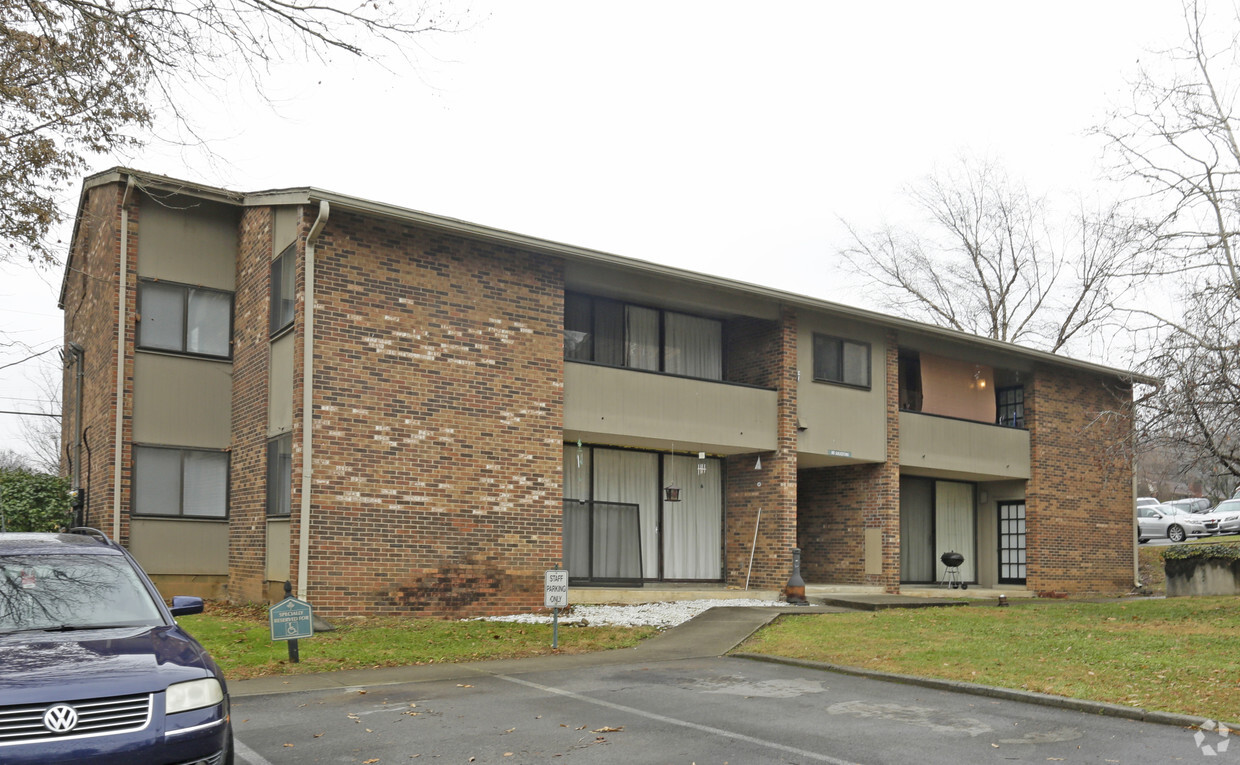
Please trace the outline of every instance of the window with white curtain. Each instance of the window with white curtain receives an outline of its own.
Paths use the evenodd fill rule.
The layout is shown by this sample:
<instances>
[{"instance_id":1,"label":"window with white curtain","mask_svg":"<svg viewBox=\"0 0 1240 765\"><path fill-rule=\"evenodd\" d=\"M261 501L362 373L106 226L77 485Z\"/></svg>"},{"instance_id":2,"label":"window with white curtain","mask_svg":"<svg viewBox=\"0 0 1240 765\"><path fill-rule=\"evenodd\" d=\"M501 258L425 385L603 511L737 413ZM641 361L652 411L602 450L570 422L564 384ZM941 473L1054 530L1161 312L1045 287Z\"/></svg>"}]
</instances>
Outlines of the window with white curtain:
<instances>
[{"instance_id":1,"label":"window with white curtain","mask_svg":"<svg viewBox=\"0 0 1240 765\"><path fill-rule=\"evenodd\" d=\"M642 577L658 578L658 509L659 495L657 455L653 453L610 449L595 449L593 455L593 501L637 504L639 508L640 540ZM603 547L616 560L631 560L631 551L624 546L630 543L629 534L622 534L622 517L617 513L610 523L601 523L598 515L595 520L596 550Z\"/></svg>"},{"instance_id":2,"label":"window with white curtain","mask_svg":"<svg viewBox=\"0 0 1240 765\"><path fill-rule=\"evenodd\" d=\"M664 481L682 487L680 502L663 502L663 525L664 579L716 580L722 576L721 538L722 526L722 473L720 460L698 460L693 456L663 456Z\"/></svg>"},{"instance_id":3,"label":"window with white curtain","mask_svg":"<svg viewBox=\"0 0 1240 765\"><path fill-rule=\"evenodd\" d=\"M631 546L634 540L631 506L638 506L641 576L646 579L690 579L719 580L722 575L723 460L676 456L633 450L564 445L564 559L571 576L585 576L593 556L593 576L635 577L630 567L635 559ZM671 482L682 488L680 502L664 502L662 487ZM622 503L626 508L609 508L606 503Z\"/></svg>"},{"instance_id":4,"label":"window with white curtain","mask_svg":"<svg viewBox=\"0 0 1240 765\"><path fill-rule=\"evenodd\" d=\"M291 243L282 253L271 262L269 277L269 292L270 296L269 317L269 332L274 336L292 324L294 319L295 289L296 248Z\"/></svg>"},{"instance_id":5,"label":"window with white curtain","mask_svg":"<svg viewBox=\"0 0 1240 765\"><path fill-rule=\"evenodd\" d=\"M267 468L266 511L269 516L289 516L291 512L292 484L292 435L287 433L267 441Z\"/></svg>"},{"instance_id":6,"label":"window with white curtain","mask_svg":"<svg viewBox=\"0 0 1240 765\"><path fill-rule=\"evenodd\" d=\"M566 359L661 372L700 379L723 380L723 324L717 320L572 293L565 295L564 332L564 353Z\"/></svg>"},{"instance_id":7,"label":"window with white curtain","mask_svg":"<svg viewBox=\"0 0 1240 765\"><path fill-rule=\"evenodd\" d=\"M660 341L659 312L652 309L625 305L626 367L654 371L659 371L659 353Z\"/></svg>"},{"instance_id":8,"label":"window with white curtain","mask_svg":"<svg viewBox=\"0 0 1240 765\"><path fill-rule=\"evenodd\" d=\"M665 318L664 371L673 374L706 379L722 379L722 326L718 321L677 313L667 312Z\"/></svg>"},{"instance_id":9,"label":"window with white curtain","mask_svg":"<svg viewBox=\"0 0 1240 765\"><path fill-rule=\"evenodd\" d=\"M164 282L141 281L138 290L139 317L137 343L140 348L223 358L231 357L232 305L233 295L229 292Z\"/></svg>"},{"instance_id":10,"label":"window with white curtain","mask_svg":"<svg viewBox=\"0 0 1240 765\"><path fill-rule=\"evenodd\" d=\"M971 484L938 480L935 485L935 535L936 543L935 556L939 581L944 581L946 568L939 558L944 552L954 551L964 556L964 561L959 569L963 582L976 582L976 515L973 492L974 488Z\"/></svg>"},{"instance_id":11,"label":"window with white curtain","mask_svg":"<svg viewBox=\"0 0 1240 765\"><path fill-rule=\"evenodd\" d=\"M213 518L224 519L228 513L229 454L222 451L143 446L134 446L133 511L135 515Z\"/></svg>"}]
</instances>

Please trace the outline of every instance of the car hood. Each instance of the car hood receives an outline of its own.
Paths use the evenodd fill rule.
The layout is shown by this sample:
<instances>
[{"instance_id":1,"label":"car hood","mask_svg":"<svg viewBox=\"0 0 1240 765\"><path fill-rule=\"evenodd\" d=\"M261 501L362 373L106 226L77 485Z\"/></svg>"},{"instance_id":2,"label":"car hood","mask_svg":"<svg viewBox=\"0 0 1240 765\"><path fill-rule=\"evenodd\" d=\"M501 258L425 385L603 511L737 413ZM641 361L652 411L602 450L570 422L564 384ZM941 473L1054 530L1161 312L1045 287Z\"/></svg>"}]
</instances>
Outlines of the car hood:
<instances>
[{"instance_id":1,"label":"car hood","mask_svg":"<svg viewBox=\"0 0 1240 765\"><path fill-rule=\"evenodd\" d=\"M198 643L177 626L162 626L54 632L30 632L0 635L0 703L7 705L125 695L163 691L169 684L216 675L215 665Z\"/></svg>"}]
</instances>

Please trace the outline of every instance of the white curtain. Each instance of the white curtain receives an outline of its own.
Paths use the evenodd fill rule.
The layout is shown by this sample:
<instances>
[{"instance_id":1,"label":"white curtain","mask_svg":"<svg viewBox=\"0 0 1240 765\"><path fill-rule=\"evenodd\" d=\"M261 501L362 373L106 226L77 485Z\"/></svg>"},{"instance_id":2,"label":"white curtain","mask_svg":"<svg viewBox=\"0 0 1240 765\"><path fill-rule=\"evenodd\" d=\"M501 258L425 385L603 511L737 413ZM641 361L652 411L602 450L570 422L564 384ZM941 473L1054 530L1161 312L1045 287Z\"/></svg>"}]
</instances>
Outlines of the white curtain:
<instances>
[{"instance_id":1,"label":"white curtain","mask_svg":"<svg viewBox=\"0 0 1240 765\"><path fill-rule=\"evenodd\" d=\"M190 288L188 296L187 321L187 351L218 356L228 356L231 325L231 296L226 293L194 289Z\"/></svg>"},{"instance_id":2,"label":"white curtain","mask_svg":"<svg viewBox=\"0 0 1240 765\"><path fill-rule=\"evenodd\" d=\"M182 351L184 331L184 293L180 287L152 283L142 283L139 289L140 306L139 335L139 345L143 347Z\"/></svg>"},{"instance_id":3,"label":"white curtain","mask_svg":"<svg viewBox=\"0 0 1240 765\"><path fill-rule=\"evenodd\" d=\"M659 314L658 310L625 305L626 336L626 367L655 371L659 370L660 330L659 325Z\"/></svg>"},{"instance_id":4,"label":"white curtain","mask_svg":"<svg viewBox=\"0 0 1240 765\"><path fill-rule=\"evenodd\" d=\"M972 484L938 481L935 485L936 552L935 557L940 581L944 580L946 568L939 558L944 552L953 551L964 555L964 563L959 567L961 578L967 582L976 581L976 555L975 510Z\"/></svg>"},{"instance_id":5,"label":"white curtain","mask_svg":"<svg viewBox=\"0 0 1240 765\"><path fill-rule=\"evenodd\" d=\"M134 447L134 485L133 508L136 515L176 515L180 513L182 471L180 450L143 447Z\"/></svg>"},{"instance_id":6,"label":"white curtain","mask_svg":"<svg viewBox=\"0 0 1240 765\"><path fill-rule=\"evenodd\" d=\"M672 483L681 488L681 502L663 502L664 579L718 579L722 575L721 554L722 487L721 460L711 459L703 461L705 472L698 472L699 460L694 457L669 455L663 458L665 483Z\"/></svg>"},{"instance_id":7,"label":"white curtain","mask_svg":"<svg viewBox=\"0 0 1240 765\"><path fill-rule=\"evenodd\" d=\"M589 564L590 558L590 506L577 500L589 500L590 484L590 460L591 452L590 448L565 445L564 450L563 490L564 502L564 512L562 550L562 564L571 577L587 577L591 575Z\"/></svg>"},{"instance_id":8,"label":"white curtain","mask_svg":"<svg viewBox=\"0 0 1240 765\"><path fill-rule=\"evenodd\" d=\"M665 316L665 357L664 372L704 379L722 380L722 325L719 321L669 312Z\"/></svg>"},{"instance_id":9,"label":"white curtain","mask_svg":"<svg viewBox=\"0 0 1240 765\"><path fill-rule=\"evenodd\" d=\"M935 574L935 564L933 554L933 482L925 479L907 478L900 481L900 540L901 580L907 582L933 582Z\"/></svg>"},{"instance_id":10,"label":"white curtain","mask_svg":"<svg viewBox=\"0 0 1240 765\"><path fill-rule=\"evenodd\" d=\"M595 511L595 570L599 575L656 578L658 574L657 541L658 537L657 520L659 489L657 482L657 455L652 453L597 448L594 452L594 501L638 504L640 523L640 541L634 533L627 513L602 507ZM642 570L631 571L627 568L635 557L631 546L640 544Z\"/></svg>"},{"instance_id":11,"label":"white curtain","mask_svg":"<svg viewBox=\"0 0 1240 765\"><path fill-rule=\"evenodd\" d=\"M188 516L225 517L227 513L228 471L228 455L224 453L187 450L184 454L184 482L183 513Z\"/></svg>"}]
</instances>

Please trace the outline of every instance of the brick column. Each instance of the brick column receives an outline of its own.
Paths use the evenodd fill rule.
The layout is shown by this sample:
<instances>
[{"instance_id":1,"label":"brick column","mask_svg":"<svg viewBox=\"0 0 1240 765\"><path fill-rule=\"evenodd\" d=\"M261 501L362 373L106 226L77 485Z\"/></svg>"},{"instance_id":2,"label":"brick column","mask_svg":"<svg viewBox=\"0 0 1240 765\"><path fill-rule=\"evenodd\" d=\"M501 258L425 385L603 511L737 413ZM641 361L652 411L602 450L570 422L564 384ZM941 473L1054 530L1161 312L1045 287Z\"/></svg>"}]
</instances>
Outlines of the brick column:
<instances>
[{"instance_id":1,"label":"brick column","mask_svg":"<svg viewBox=\"0 0 1240 765\"><path fill-rule=\"evenodd\" d=\"M873 537L873 530L878 530L881 536L881 574L867 573L865 579L867 584L883 586L885 592L895 594L900 593L900 544L899 473L898 341L895 331L887 331L886 336L885 382L886 398L886 463L876 467L873 488L875 501L865 505L863 510L867 541Z\"/></svg>"},{"instance_id":2,"label":"brick column","mask_svg":"<svg viewBox=\"0 0 1240 765\"><path fill-rule=\"evenodd\" d=\"M272 208L249 208L243 212L239 224L234 316L232 427L232 444L230 478L229 557L228 594L232 602L259 602L265 600L266 558L266 447L270 344L268 340L269 277L272 254Z\"/></svg>"},{"instance_id":3,"label":"brick column","mask_svg":"<svg viewBox=\"0 0 1240 765\"><path fill-rule=\"evenodd\" d=\"M750 588L782 589L791 573L792 551L796 544L797 522L797 316L793 309L785 307L781 312L781 320L765 341L767 382L777 389L777 449L773 452L731 456L727 462L727 529L725 535L725 574L728 585L744 586L748 576ZM752 573L749 567L752 547ZM754 468L760 458L761 469Z\"/></svg>"}]
</instances>

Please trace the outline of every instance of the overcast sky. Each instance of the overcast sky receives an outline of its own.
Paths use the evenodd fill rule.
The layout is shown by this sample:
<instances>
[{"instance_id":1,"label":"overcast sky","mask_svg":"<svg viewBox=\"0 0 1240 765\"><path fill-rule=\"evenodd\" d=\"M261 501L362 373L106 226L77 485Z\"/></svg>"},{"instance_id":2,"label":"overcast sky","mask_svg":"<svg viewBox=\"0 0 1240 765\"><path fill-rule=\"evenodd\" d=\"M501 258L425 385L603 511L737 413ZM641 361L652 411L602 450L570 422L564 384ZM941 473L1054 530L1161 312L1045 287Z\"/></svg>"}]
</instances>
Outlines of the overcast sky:
<instances>
[{"instance_id":1,"label":"overcast sky","mask_svg":"<svg viewBox=\"0 0 1240 765\"><path fill-rule=\"evenodd\" d=\"M1184 25L1173 0L1015 3L987 2L531 2L470 2L472 28L427 42L412 66L394 57L383 67L346 60L278 67L264 75L274 108L241 91L192 95L192 118L213 149L215 159L157 142L133 157L99 157L96 171L118 164L242 191L309 185L527 234L873 309L880 307L841 275L836 254L846 243L840 219L865 227L911 221L902 192L963 154L996 158L1033 188L1057 194L1096 193L1102 144L1087 134L1123 96L1140 60L1181 41ZM62 314L55 305L62 272L0 266L0 327L37 351L62 343ZM0 410L33 411L49 405L36 381L45 369L58 376L59 357L54 352L0 371ZM0 449L26 450L20 417L0 414ZM27 355L10 348L0 353L0 366Z\"/></svg>"}]
</instances>

